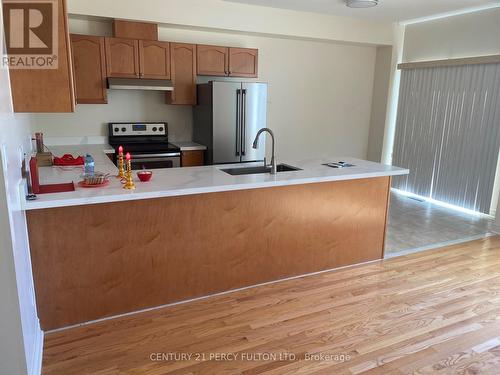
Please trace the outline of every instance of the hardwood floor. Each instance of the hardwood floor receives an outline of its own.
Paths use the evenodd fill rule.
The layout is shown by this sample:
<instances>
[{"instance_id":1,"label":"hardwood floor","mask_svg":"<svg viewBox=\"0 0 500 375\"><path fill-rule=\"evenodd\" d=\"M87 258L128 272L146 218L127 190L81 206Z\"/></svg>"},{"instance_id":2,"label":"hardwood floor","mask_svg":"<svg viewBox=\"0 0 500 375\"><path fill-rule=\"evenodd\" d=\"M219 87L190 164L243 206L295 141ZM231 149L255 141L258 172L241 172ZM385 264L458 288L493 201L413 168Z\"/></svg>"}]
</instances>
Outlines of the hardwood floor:
<instances>
[{"instance_id":1,"label":"hardwood floor","mask_svg":"<svg viewBox=\"0 0 500 375\"><path fill-rule=\"evenodd\" d=\"M188 303L46 334L44 347L43 370L44 374L272 374L500 374L500 235L449 247L245 290ZM179 359L183 356L193 355L190 359Z\"/></svg>"}]
</instances>

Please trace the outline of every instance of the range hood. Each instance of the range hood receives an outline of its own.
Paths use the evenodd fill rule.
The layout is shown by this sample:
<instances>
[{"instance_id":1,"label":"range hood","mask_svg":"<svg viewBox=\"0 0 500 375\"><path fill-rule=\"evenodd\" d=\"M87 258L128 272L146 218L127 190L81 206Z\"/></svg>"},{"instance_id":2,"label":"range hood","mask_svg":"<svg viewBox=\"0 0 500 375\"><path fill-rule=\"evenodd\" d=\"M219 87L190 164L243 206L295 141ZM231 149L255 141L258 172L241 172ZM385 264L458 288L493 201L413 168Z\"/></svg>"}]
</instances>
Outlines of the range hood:
<instances>
[{"instance_id":1,"label":"range hood","mask_svg":"<svg viewBox=\"0 0 500 375\"><path fill-rule=\"evenodd\" d=\"M117 89L140 90L170 91L174 91L174 88L171 80L161 79L154 79L132 78L107 78L109 89Z\"/></svg>"}]
</instances>

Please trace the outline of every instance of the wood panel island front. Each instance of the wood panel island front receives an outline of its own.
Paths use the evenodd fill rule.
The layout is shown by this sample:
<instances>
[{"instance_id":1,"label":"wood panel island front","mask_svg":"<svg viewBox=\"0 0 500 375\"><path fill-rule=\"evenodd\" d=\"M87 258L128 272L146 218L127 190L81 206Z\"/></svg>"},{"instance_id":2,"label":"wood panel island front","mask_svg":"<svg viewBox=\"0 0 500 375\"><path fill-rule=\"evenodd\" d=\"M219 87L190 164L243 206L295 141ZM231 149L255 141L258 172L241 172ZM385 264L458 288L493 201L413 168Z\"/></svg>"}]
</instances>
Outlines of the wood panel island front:
<instances>
[{"instance_id":1,"label":"wood panel island front","mask_svg":"<svg viewBox=\"0 0 500 375\"><path fill-rule=\"evenodd\" d=\"M391 175L407 173L406 170L349 158L356 166L348 170L322 169L320 160L293 163L303 171L281 173L276 176L229 176L216 166L185 168L155 171L155 185L140 185L133 193L120 191L119 182L95 195L79 189L72 193L46 195L36 202L27 202L27 217L38 312L43 330L49 330L254 285L383 258L385 231Z\"/></svg>"}]
</instances>

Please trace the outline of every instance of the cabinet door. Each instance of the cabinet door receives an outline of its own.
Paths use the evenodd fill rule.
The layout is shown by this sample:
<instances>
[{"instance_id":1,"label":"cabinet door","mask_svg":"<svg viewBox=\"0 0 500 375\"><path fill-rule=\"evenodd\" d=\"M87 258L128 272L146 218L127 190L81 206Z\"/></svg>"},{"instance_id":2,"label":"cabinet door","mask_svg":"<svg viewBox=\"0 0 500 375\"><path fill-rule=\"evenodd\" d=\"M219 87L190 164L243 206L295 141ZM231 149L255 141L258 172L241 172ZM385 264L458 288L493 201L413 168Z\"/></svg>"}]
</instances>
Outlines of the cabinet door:
<instances>
[{"instance_id":1,"label":"cabinet door","mask_svg":"<svg viewBox=\"0 0 500 375\"><path fill-rule=\"evenodd\" d=\"M11 90L12 94L13 108L15 112L28 112L32 113L41 112L73 112L75 107L73 73L71 65L71 59L69 34L68 29L66 0L60 0L56 2L58 22L58 65L57 69L11 69L10 74ZM3 18L5 23L6 17Z\"/></svg>"},{"instance_id":2,"label":"cabinet door","mask_svg":"<svg viewBox=\"0 0 500 375\"><path fill-rule=\"evenodd\" d=\"M106 37L105 40L106 55L107 77L111 77L134 78L139 77L139 55L138 40L127 39Z\"/></svg>"},{"instance_id":3,"label":"cabinet door","mask_svg":"<svg viewBox=\"0 0 500 375\"><path fill-rule=\"evenodd\" d=\"M105 57L104 37L71 34L71 38L76 94L76 102L80 104L107 104L106 76Z\"/></svg>"},{"instance_id":4,"label":"cabinet door","mask_svg":"<svg viewBox=\"0 0 500 375\"><path fill-rule=\"evenodd\" d=\"M229 48L225 47L214 46L206 45L197 45L197 75L216 76L227 76L229 73Z\"/></svg>"},{"instance_id":5,"label":"cabinet door","mask_svg":"<svg viewBox=\"0 0 500 375\"><path fill-rule=\"evenodd\" d=\"M203 166L204 164L204 151L200 150L195 150L191 151L182 151L181 156L181 166L184 167L199 166Z\"/></svg>"},{"instance_id":6,"label":"cabinet door","mask_svg":"<svg viewBox=\"0 0 500 375\"><path fill-rule=\"evenodd\" d=\"M236 77L245 77L256 78L258 75L258 49L236 48L229 48L229 76Z\"/></svg>"},{"instance_id":7,"label":"cabinet door","mask_svg":"<svg viewBox=\"0 0 500 375\"><path fill-rule=\"evenodd\" d=\"M170 44L167 42L140 40L139 43L140 69L140 74L141 78L162 79L170 79L171 76L170 71Z\"/></svg>"},{"instance_id":8,"label":"cabinet door","mask_svg":"<svg viewBox=\"0 0 500 375\"><path fill-rule=\"evenodd\" d=\"M180 43L170 43L171 63L171 77L174 87L174 91L166 93L166 100L167 104L173 104L196 105L196 45Z\"/></svg>"},{"instance_id":9,"label":"cabinet door","mask_svg":"<svg viewBox=\"0 0 500 375\"><path fill-rule=\"evenodd\" d=\"M113 19L113 36L120 38L136 39L143 40L151 40L158 41L158 24L154 23L146 22L130 21Z\"/></svg>"}]
</instances>

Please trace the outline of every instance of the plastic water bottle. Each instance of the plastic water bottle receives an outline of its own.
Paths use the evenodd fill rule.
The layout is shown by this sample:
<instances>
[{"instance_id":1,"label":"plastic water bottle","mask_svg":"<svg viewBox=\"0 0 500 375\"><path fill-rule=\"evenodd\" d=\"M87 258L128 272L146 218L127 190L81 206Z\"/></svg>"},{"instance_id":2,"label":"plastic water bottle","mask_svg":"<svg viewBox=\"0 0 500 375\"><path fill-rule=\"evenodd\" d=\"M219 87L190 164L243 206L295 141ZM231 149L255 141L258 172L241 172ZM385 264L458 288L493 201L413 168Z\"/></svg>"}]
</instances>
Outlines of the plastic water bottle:
<instances>
[{"instance_id":1,"label":"plastic water bottle","mask_svg":"<svg viewBox=\"0 0 500 375\"><path fill-rule=\"evenodd\" d=\"M93 175L94 173L94 160L92 156L90 154L86 154L85 158L84 167L84 173L87 175Z\"/></svg>"}]
</instances>

